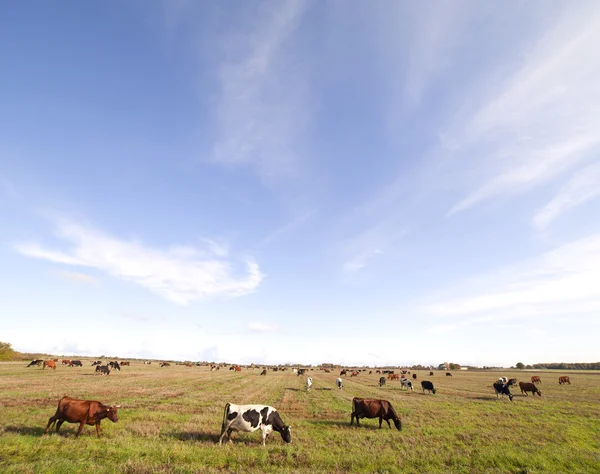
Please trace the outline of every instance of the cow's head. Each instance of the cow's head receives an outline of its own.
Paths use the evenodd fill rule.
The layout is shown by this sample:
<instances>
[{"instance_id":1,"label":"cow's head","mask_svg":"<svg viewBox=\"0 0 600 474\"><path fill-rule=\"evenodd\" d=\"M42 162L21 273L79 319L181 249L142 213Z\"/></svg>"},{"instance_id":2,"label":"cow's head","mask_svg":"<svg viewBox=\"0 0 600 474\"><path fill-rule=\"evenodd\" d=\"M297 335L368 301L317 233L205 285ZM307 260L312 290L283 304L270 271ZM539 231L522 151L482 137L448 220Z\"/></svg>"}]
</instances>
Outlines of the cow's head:
<instances>
[{"instance_id":1,"label":"cow's head","mask_svg":"<svg viewBox=\"0 0 600 474\"><path fill-rule=\"evenodd\" d=\"M400 418L397 418L393 420L394 424L397 429L397 430L401 431L402 429L402 424Z\"/></svg>"},{"instance_id":2,"label":"cow's head","mask_svg":"<svg viewBox=\"0 0 600 474\"><path fill-rule=\"evenodd\" d=\"M116 405L111 407L107 407L107 418L113 422L117 422L118 420L118 408L120 408L120 405Z\"/></svg>"},{"instance_id":3,"label":"cow's head","mask_svg":"<svg viewBox=\"0 0 600 474\"><path fill-rule=\"evenodd\" d=\"M291 426L284 426L282 430L280 432L282 438L286 443L290 443L292 442L291 435Z\"/></svg>"},{"instance_id":4,"label":"cow's head","mask_svg":"<svg viewBox=\"0 0 600 474\"><path fill-rule=\"evenodd\" d=\"M537 390L537 392L534 392L534 396L535 394L536 393L541 397L542 394L540 390Z\"/></svg>"}]
</instances>

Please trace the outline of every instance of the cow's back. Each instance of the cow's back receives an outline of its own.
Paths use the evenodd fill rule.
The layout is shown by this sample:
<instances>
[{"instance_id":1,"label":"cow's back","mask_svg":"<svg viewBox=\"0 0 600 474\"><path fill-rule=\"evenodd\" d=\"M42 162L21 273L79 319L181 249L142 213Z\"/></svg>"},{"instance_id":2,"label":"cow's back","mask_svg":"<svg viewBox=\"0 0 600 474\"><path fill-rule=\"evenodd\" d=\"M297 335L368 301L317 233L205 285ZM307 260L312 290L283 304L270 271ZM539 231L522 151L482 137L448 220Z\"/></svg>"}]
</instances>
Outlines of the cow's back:
<instances>
[{"instance_id":1,"label":"cow's back","mask_svg":"<svg viewBox=\"0 0 600 474\"><path fill-rule=\"evenodd\" d=\"M87 419L89 415L95 411L94 408L97 410L99 402L86 400L79 400L68 397L63 397L59 403L59 411L64 419L69 422L80 422Z\"/></svg>"}]
</instances>

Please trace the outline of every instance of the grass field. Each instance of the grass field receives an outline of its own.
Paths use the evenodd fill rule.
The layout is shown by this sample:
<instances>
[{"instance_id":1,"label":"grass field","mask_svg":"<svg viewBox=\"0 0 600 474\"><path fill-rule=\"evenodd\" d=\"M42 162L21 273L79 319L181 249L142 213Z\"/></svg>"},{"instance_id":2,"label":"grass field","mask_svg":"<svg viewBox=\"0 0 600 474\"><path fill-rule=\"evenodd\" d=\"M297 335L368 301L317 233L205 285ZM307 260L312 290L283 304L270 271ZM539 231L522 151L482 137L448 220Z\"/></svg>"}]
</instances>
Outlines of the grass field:
<instances>
[{"instance_id":1,"label":"grass field","mask_svg":"<svg viewBox=\"0 0 600 474\"><path fill-rule=\"evenodd\" d=\"M57 367L56 371L25 367L25 363L0 363L0 472L172 473L203 472L454 472L533 473L600 472L600 374L587 372L534 372L542 377L542 397L516 395L513 402L496 398L491 385L500 374L528 381L533 372L455 372L452 378L438 372L432 377L418 371L418 381L428 379L436 383L437 395L403 391L397 381L380 388L376 374L344 378L344 391L335 389L336 373L308 372L315 379L312 392L304 391L304 378L288 372L271 372L261 377L258 369L236 373L226 370L212 372L206 367L173 366L165 368L137 363L107 377L96 376L88 360L82 368ZM225 402L237 403L258 403L276 406L286 424L292 425L293 444L285 445L278 433L273 433L264 449L260 443L260 433L234 433L232 444L217 447ZM47 422L63 395L121 405L118 423L102 420L102 438L97 439L94 427L87 426L79 439L74 437L78 425L65 423L58 434L42 436ZM361 427L349 426L352 397L388 398L402 418L404 431L377 427L377 420L363 420ZM573 385L558 386L558 375L569 375Z\"/></svg>"}]
</instances>

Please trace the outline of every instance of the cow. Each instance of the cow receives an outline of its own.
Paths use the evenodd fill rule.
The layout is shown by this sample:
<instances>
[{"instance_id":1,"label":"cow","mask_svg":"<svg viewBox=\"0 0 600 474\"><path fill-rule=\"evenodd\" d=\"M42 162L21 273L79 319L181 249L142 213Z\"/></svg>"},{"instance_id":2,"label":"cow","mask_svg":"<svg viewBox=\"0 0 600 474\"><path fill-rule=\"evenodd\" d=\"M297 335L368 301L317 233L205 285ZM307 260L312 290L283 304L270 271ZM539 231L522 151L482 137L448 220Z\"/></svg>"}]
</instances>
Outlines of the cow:
<instances>
[{"instance_id":1,"label":"cow","mask_svg":"<svg viewBox=\"0 0 600 474\"><path fill-rule=\"evenodd\" d=\"M386 378L382 376L381 378L380 376L379 383L380 387L384 386L386 383Z\"/></svg>"},{"instance_id":2,"label":"cow","mask_svg":"<svg viewBox=\"0 0 600 474\"><path fill-rule=\"evenodd\" d=\"M161 362L160 365L160 367L169 367L170 365L170 363L166 362Z\"/></svg>"},{"instance_id":3,"label":"cow","mask_svg":"<svg viewBox=\"0 0 600 474\"><path fill-rule=\"evenodd\" d=\"M188 367L192 367L192 364L190 363L185 363L185 366Z\"/></svg>"},{"instance_id":4,"label":"cow","mask_svg":"<svg viewBox=\"0 0 600 474\"><path fill-rule=\"evenodd\" d=\"M398 431L402 430L402 425L400 419L389 401L378 399L365 399L355 397L352 401L351 426L353 424L354 418L356 418L357 426L361 426L359 422L360 418L379 418L379 428L381 429L383 420L385 420L391 429L390 420L392 420Z\"/></svg>"},{"instance_id":5,"label":"cow","mask_svg":"<svg viewBox=\"0 0 600 474\"><path fill-rule=\"evenodd\" d=\"M80 400L65 396L59 402L55 415L50 418L44 434L47 434L53 424L56 423L56 432L58 432L62 424L66 421L69 423L79 423L80 425L76 434L77 438L82 432L85 425L95 425L98 438L101 436L100 423L102 419L107 418L113 422L118 422L118 409L121 405L107 406L97 401L85 400Z\"/></svg>"},{"instance_id":6,"label":"cow","mask_svg":"<svg viewBox=\"0 0 600 474\"><path fill-rule=\"evenodd\" d=\"M41 359L34 359L36 360L32 360L27 366L28 367L35 366L33 365L40 366L43 362L43 360Z\"/></svg>"},{"instance_id":7,"label":"cow","mask_svg":"<svg viewBox=\"0 0 600 474\"><path fill-rule=\"evenodd\" d=\"M71 364L71 360L65 359L64 358L61 362L61 365L69 365Z\"/></svg>"},{"instance_id":8,"label":"cow","mask_svg":"<svg viewBox=\"0 0 600 474\"><path fill-rule=\"evenodd\" d=\"M146 365L149 365L153 362L149 361L144 361L145 366Z\"/></svg>"},{"instance_id":9,"label":"cow","mask_svg":"<svg viewBox=\"0 0 600 474\"><path fill-rule=\"evenodd\" d=\"M120 363L119 365L118 361L112 361L107 364L110 366L110 367L119 371L121 370Z\"/></svg>"},{"instance_id":10,"label":"cow","mask_svg":"<svg viewBox=\"0 0 600 474\"><path fill-rule=\"evenodd\" d=\"M571 384L569 376L562 376L560 377L559 378L559 383L560 385L565 384Z\"/></svg>"},{"instance_id":11,"label":"cow","mask_svg":"<svg viewBox=\"0 0 600 474\"><path fill-rule=\"evenodd\" d=\"M353 371L351 374L351 377L356 377L360 374L356 371Z\"/></svg>"},{"instance_id":12,"label":"cow","mask_svg":"<svg viewBox=\"0 0 600 474\"><path fill-rule=\"evenodd\" d=\"M336 380L336 385L339 391L343 389L343 383L342 379L338 377Z\"/></svg>"},{"instance_id":13,"label":"cow","mask_svg":"<svg viewBox=\"0 0 600 474\"><path fill-rule=\"evenodd\" d=\"M431 370L429 375L431 376L434 376L434 372L432 371Z\"/></svg>"},{"instance_id":14,"label":"cow","mask_svg":"<svg viewBox=\"0 0 600 474\"><path fill-rule=\"evenodd\" d=\"M410 380L405 378L401 380L401 387L404 388L409 389L412 391L414 391L412 383Z\"/></svg>"},{"instance_id":15,"label":"cow","mask_svg":"<svg viewBox=\"0 0 600 474\"><path fill-rule=\"evenodd\" d=\"M240 366L236 365L235 367L234 365L234 372L241 372L242 368Z\"/></svg>"},{"instance_id":16,"label":"cow","mask_svg":"<svg viewBox=\"0 0 600 474\"><path fill-rule=\"evenodd\" d=\"M379 369L378 369L374 372L377 374L381 374L381 370Z\"/></svg>"},{"instance_id":17,"label":"cow","mask_svg":"<svg viewBox=\"0 0 600 474\"><path fill-rule=\"evenodd\" d=\"M448 372L447 373L446 371L445 376L450 377L452 377L452 373Z\"/></svg>"},{"instance_id":18,"label":"cow","mask_svg":"<svg viewBox=\"0 0 600 474\"><path fill-rule=\"evenodd\" d=\"M531 379L531 383L542 383L540 376L532 376Z\"/></svg>"},{"instance_id":19,"label":"cow","mask_svg":"<svg viewBox=\"0 0 600 474\"><path fill-rule=\"evenodd\" d=\"M69 366L72 367L83 367L83 365L81 361L79 360L71 360Z\"/></svg>"},{"instance_id":20,"label":"cow","mask_svg":"<svg viewBox=\"0 0 600 474\"><path fill-rule=\"evenodd\" d=\"M130 362L128 361L123 361L119 363L121 364L119 365L124 366L130 366Z\"/></svg>"},{"instance_id":21,"label":"cow","mask_svg":"<svg viewBox=\"0 0 600 474\"><path fill-rule=\"evenodd\" d=\"M372 374L372 370L369 370L369 375L371 375Z\"/></svg>"},{"instance_id":22,"label":"cow","mask_svg":"<svg viewBox=\"0 0 600 474\"><path fill-rule=\"evenodd\" d=\"M91 366L93 366L102 365L102 361L98 360L97 360L93 362L92 362Z\"/></svg>"},{"instance_id":23,"label":"cow","mask_svg":"<svg viewBox=\"0 0 600 474\"><path fill-rule=\"evenodd\" d=\"M510 401L512 402L513 398L513 396L510 392L508 385L501 383L497 382L493 384L493 386L496 392L497 397L498 399L498 395L502 395L502 398L504 395L508 395Z\"/></svg>"},{"instance_id":24,"label":"cow","mask_svg":"<svg viewBox=\"0 0 600 474\"><path fill-rule=\"evenodd\" d=\"M52 368L50 369L56 370L56 366L55 361L51 360L45 360L47 361L43 361L43 369L45 369L47 367Z\"/></svg>"},{"instance_id":25,"label":"cow","mask_svg":"<svg viewBox=\"0 0 600 474\"><path fill-rule=\"evenodd\" d=\"M413 372L412 377L415 381L417 379L417 375L418 374L414 373Z\"/></svg>"},{"instance_id":26,"label":"cow","mask_svg":"<svg viewBox=\"0 0 600 474\"><path fill-rule=\"evenodd\" d=\"M267 370L265 369L264 368L260 374L261 376L266 375L267 375Z\"/></svg>"},{"instance_id":27,"label":"cow","mask_svg":"<svg viewBox=\"0 0 600 474\"><path fill-rule=\"evenodd\" d=\"M106 366L96 366L95 372L97 373L95 374L105 375L109 375L110 373L110 368L107 364Z\"/></svg>"},{"instance_id":28,"label":"cow","mask_svg":"<svg viewBox=\"0 0 600 474\"><path fill-rule=\"evenodd\" d=\"M302 368L298 368L300 369L297 369L297 376L301 376L305 374L306 373L306 369Z\"/></svg>"},{"instance_id":29,"label":"cow","mask_svg":"<svg viewBox=\"0 0 600 474\"><path fill-rule=\"evenodd\" d=\"M344 369L341 370L339 375L341 376L345 376L347 373L348 372Z\"/></svg>"},{"instance_id":30,"label":"cow","mask_svg":"<svg viewBox=\"0 0 600 474\"><path fill-rule=\"evenodd\" d=\"M527 392L532 392L533 396L535 396L536 392L541 398L541 391L536 387L534 383L531 383L519 382L519 386L523 395L523 392L527 397Z\"/></svg>"},{"instance_id":31,"label":"cow","mask_svg":"<svg viewBox=\"0 0 600 474\"><path fill-rule=\"evenodd\" d=\"M518 385L517 384L517 379L515 378L510 378L506 385L509 387Z\"/></svg>"},{"instance_id":32,"label":"cow","mask_svg":"<svg viewBox=\"0 0 600 474\"><path fill-rule=\"evenodd\" d=\"M312 377L308 377L306 381L305 388L306 386L306 391L310 391L310 390L312 386L313 380L312 382Z\"/></svg>"},{"instance_id":33,"label":"cow","mask_svg":"<svg viewBox=\"0 0 600 474\"><path fill-rule=\"evenodd\" d=\"M388 374L388 380L399 380L399 374Z\"/></svg>"},{"instance_id":34,"label":"cow","mask_svg":"<svg viewBox=\"0 0 600 474\"><path fill-rule=\"evenodd\" d=\"M262 433L262 445L266 446L266 440L273 430L279 432L284 442L291 443L291 426L285 425L276 409L270 406L262 405L235 405L228 402L225 407L221 433L219 440L220 447L225 436L231 443L231 435L232 431L252 432L261 429Z\"/></svg>"},{"instance_id":35,"label":"cow","mask_svg":"<svg viewBox=\"0 0 600 474\"><path fill-rule=\"evenodd\" d=\"M497 383L503 384L507 384L508 382L508 381L507 377L499 377L497 381Z\"/></svg>"},{"instance_id":36,"label":"cow","mask_svg":"<svg viewBox=\"0 0 600 474\"><path fill-rule=\"evenodd\" d=\"M331 373L331 370L329 369L324 369L324 372L327 373Z\"/></svg>"},{"instance_id":37,"label":"cow","mask_svg":"<svg viewBox=\"0 0 600 474\"><path fill-rule=\"evenodd\" d=\"M427 390L432 393L435 394L436 394L436 390L434 387L433 383L430 381L423 381L422 380L421 385L424 393L426 389Z\"/></svg>"}]
</instances>

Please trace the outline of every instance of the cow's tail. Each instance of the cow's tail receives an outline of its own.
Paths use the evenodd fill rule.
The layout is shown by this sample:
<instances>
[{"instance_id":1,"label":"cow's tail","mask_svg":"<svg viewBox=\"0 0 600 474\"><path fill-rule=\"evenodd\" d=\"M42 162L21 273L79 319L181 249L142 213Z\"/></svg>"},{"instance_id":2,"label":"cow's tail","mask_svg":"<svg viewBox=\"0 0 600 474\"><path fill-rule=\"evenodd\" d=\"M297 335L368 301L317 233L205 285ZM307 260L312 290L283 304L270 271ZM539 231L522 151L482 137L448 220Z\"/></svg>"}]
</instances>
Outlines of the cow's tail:
<instances>
[{"instance_id":1,"label":"cow's tail","mask_svg":"<svg viewBox=\"0 0 600 474\"><path fill-rule=\"evenodd\" d=\"M228 402L225 406L222 424L222 427L221 434L225 431L226 427L227 420L227 416L229 411L230 403Z\"/></svg>"}]
</instances>

